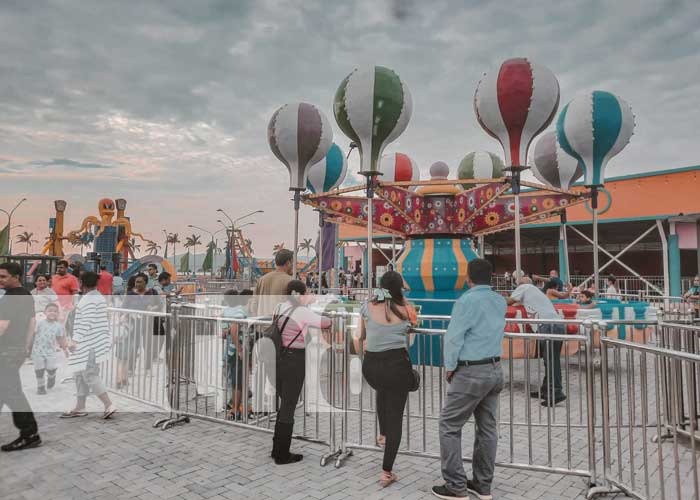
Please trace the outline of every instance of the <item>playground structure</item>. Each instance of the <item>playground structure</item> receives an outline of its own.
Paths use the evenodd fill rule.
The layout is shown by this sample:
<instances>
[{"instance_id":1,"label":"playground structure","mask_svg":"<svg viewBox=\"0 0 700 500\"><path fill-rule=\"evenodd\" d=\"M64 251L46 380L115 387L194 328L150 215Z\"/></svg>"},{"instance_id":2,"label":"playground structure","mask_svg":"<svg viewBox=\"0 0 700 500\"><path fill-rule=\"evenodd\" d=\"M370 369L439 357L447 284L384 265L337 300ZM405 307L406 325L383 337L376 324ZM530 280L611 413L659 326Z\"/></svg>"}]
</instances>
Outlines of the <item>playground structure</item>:
<instances>
[{"instance_id":1,"label":"playground structure","mask_svg":"<svg viewBox=\"0 0 700 500\"><path fill-rule=\"evenodd\" d=\"M125 199L112 200L104 197L98 203L98 211L99 217L91 215L84 219L79 229L70 231L64 236L64 220L67 203L63 200L56 200L54 203L56 214L49 222L50 233L47 242L42 250L42 254L59 257L64 257L63 242L94 242L93 251L88 253L87 261L93 263L97 267L104 264L108 271L117 274L127 270L129 263L129 258L136 260L130 242L133 238L138 238L147 243L151 242L140 233L133 231L130 220L125 214L127 203Z\"/></svg>"}]
</instances>

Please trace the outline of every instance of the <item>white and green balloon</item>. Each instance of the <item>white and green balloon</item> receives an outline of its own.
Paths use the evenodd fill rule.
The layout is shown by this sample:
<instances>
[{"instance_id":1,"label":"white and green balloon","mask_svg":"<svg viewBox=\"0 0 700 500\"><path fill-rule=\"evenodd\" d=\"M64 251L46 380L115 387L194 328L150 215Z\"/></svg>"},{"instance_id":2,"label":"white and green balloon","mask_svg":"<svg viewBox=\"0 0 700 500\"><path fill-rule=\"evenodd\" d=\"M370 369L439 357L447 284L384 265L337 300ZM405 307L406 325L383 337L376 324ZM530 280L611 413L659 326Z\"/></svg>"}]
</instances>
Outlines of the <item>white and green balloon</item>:
<instances>
[{"instance_id":1,"label":"white and green balloon","mask_svg":"<svg viewBox=\"0 0 700 500\"><path fill-rule=\"evenodd\" d=\"M379 173L380 165L379 161L386 146L395 140L405 131L412 114L412 98L407 86L393 70L382 66L371 66L353 70L341 83L334 97L334 114L340 129L353 141L358 145L361 157L361 172L369 175Z\"/></svg>"}]
</instances>

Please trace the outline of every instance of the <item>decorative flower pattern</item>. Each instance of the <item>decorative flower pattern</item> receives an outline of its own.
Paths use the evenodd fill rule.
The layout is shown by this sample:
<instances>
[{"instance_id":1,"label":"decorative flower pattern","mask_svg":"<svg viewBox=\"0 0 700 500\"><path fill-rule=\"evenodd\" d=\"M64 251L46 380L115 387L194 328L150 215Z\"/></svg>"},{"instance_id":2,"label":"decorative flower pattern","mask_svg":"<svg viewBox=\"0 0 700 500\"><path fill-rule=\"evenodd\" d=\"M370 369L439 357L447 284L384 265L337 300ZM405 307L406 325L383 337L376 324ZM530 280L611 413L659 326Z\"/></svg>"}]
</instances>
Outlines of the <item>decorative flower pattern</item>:
<instances>
[{"instance_id":1,"label":"decorative flower pattern","mask_svg":"<svg viewBox=\"0 0 700 500\"><path fill-rule=\"evenodd\" d=\"M342 202L336 200L331 203L331 209L335 211L341 211L342 207Z\"/></svg>"},{"instance_id":2,"label":"decorative flower pattern","mask_svg":"<svg viewBox=\"0 0 700 500\"><path fill-rule=\"evenodd\" d=\"M497 212L488 212L485 216L485 223L489 226L493 226L499 223L500 218Z\"/></svg>"},{"instance_id":3,"label":"decorative flower pattern","mask_svg":"<svg viewBox=\"0 0 700 500\"><path fill-rule=\"evenodd\" d=\"M553 198L546 198L542 201L542 205L544 209L548 210L554 208L556 204Z\"/></svg>"},{"instance_id":4,"label":"decorative flower pattern","mask_svg":"<svg viewBox=\"0 0 700 500\"><path fill-rule=\"evenodd\" d=\"M394 219L392 215L388 213L385 213L380 216L380 224L386 227L389 227L393 225L394 221Z\"/></svg>"},{"instance_id":5,"label":"decorative flower pattern","mask_svg":"<svg viewBox=\"0 0 700 500\"><path fill-rule=\"evenodd\" d=\"M466 218L466 212L464 208L460 208L458 211L458 213L457 218L460 223L464 221Z\"/></svg>"}]
</instances>

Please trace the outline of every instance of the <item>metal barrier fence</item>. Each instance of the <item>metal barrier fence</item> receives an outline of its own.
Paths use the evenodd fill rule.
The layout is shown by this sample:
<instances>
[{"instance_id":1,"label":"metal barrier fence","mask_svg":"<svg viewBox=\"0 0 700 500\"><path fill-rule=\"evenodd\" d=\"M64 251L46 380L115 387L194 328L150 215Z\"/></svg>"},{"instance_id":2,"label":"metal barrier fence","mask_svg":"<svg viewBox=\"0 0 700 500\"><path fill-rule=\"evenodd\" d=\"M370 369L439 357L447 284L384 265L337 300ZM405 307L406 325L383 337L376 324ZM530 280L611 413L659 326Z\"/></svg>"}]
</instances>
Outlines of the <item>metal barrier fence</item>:
<instances>
[{"instance_id":1,"label":"metal barrier fence","mask_svg":"<svg viewBox=\"0 0 700 500\"><path fill-rule=\"evenodd\" d=\"M523 470L574 475L586 478L591 488L589 497L621 491L636 498L698 498L696 442L700 399L697 382L700 371L700 329L688 325L637 321L607 322L551 320L508 320L501 364L506 384L500 398L498 465ZM271 433L276 418L275 367L262 335L270 321L221 318L213 305L173 304L168 313L110 309L116 348L107 370L109 388L170 412L170 416L155 423L164 429L194 417ZM326 331L310 329L307 337L305 386L296 412L295 437L322 444L328 450L320 464L334 463L337 468L357 450L382 451L377 445L378 429L375 394L362 377L363 344L356 339L358 314L332 311L332 327ZM447 389L442 361L443 337L449 316L420 316L421 327L412 332L408 346L412 363L421 373L421 388L409 396L404 417L404 434L400 454L431 458L439 458L438 420ZM529 394L540 389L546 368L536 357L548 357L548 378L553 379L555 353L560 352L562 385L568 399L554 406L543 405ZM635 328L634 342L614 339L616 328ZM524 332L528 327L560 325L567 333ZM471 446L472 430L468 424L462 433L465 455ZM167 355L164 359L157 355L164 343Z\"/></svg>"}]
</instances>

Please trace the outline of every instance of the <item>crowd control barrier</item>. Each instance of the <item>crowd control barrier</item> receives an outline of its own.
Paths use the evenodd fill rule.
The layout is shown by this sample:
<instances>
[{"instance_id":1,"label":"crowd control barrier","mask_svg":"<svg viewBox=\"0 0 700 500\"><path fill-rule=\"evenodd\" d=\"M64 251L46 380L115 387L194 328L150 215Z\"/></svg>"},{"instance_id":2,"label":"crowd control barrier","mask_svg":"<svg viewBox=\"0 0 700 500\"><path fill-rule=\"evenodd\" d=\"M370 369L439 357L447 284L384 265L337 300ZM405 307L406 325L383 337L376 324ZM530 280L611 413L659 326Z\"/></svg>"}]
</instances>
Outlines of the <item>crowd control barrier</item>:
<instances>
[{"instance_id":1,"label":"crowd control barrier","mask_svg":"<svg viewBox=\"0 0 700 500\"><path fill-rule=\"evenodd\" d=\"M699 499L697 452L700 361L700 328L661 321L544 320L508 318L501 363L505 384L500 398L498 466L539 473L553 473L578 476L589 486L588 498L620 492L638 499ZM234 319L220 317L215 306L173 302L165 312L148 312L114 308L109 310L116 348L105 369L110 389L152 405L169 414L155 423L163 430L194 418L270 433L274 430L277 408L275 358L270 341L263 336L270 319ZM309 329L306 342L306 379L295 417L295 437L322 445L321 465L343 466L356 453L380 453L375 395L362 376L363 343L358 337L358 314L340 309L327 313L333 322L328 330ZM442 363L442 350L449 317L423 315L406 341L412 363L421 375L421 386L407 401L400 454L439 460L438 422L448 388ZM541 388L543 377L554 378L555 352L560 356L562 388L568 399L553 405L542 404L542 398L554 400L552 386ZM464 461L470 461L474 427L468 422L463 431ZM607 333L621 328L636 329L645 333L620 339ZM548 358L546 374L542 357Z\"/></svg>"}]
</instances>

